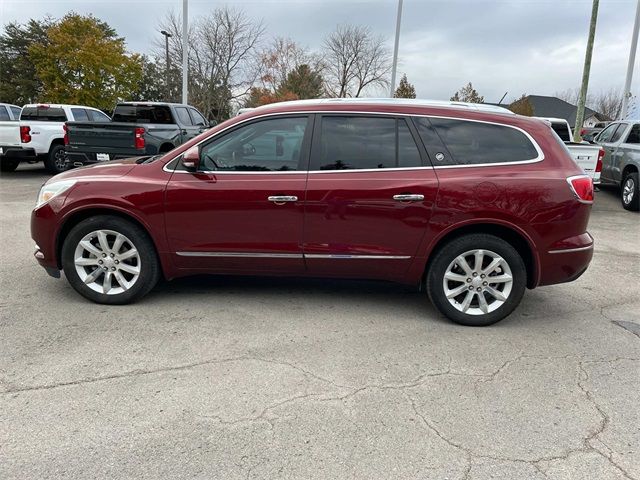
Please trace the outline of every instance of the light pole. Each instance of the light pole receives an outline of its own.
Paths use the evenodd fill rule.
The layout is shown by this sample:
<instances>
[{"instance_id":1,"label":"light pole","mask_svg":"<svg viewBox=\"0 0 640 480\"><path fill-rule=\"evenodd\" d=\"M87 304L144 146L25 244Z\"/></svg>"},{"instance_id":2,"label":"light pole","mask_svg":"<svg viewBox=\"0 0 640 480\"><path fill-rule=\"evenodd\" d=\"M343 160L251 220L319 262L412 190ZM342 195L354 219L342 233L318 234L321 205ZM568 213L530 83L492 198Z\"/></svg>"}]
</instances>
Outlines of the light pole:
<instances>
[{"instance_id":1,"label":"light pole","mask_svg":"<svg viewBox=\"0 0 640 480\"><path fill-rule=\"evenodd\" d=\"M585 56L581 88L577 108L575 125L573 135L575 142L580 142L581 138L580 133L584 119L584 113L589 79L592 55L597 19L599 3L599 0L593 0L589 32Z\"/></svg>"},{"instance_id":2,"label":"light pole","mask_svg":"<svg viewBox=\"0 0 640 480\"><path fill-rule=\"evenodd\" d=\"M170 101L170 67L169 44L169 39L173 35L163 29L160 33L165 37L165 43L166 65L165 71L166 79L166 101Z\"/></svg>"},{"instance_id":3,"label":"light pole","mask_svg":"<svg viewBox=\"0 0 640 480\"><path fill-rule=\"evenodd\" d=\"M182 103L187 105L188 95L188 52L189 48L188 25L188 0L183 0L183 27L182 38L183 40L182 45L183 49L182 68Z\"/></svg>"},{"instance_id":4,"label":"light pole","mask_svg":"<svg viewBox=\"0 0 640 480\"><path fill-rule=\"evenodd\" d=\"M392 74L390 92L390 98L393 98L395 89L396 77L397 63L399 44L400 28L401 24L402 10L403 0L398 0L397 18L396 25L395 40L393 57Z\"/></svg>"},{"instance_id":5,"label":"light pole","mask_svg":"<svg viewBox=\"0 0 640 480\"><path fill-rule=\"evenodd\" d=\"M631 92L630 92L633 70L635 62L635 58L638 42L638 37L640 26L640 0L638 0L634 25L629 56L627 72L623 96L624 94L620 119L625 119L627 113L629 100L631 96Z\"/></svg>"}]
</instances>

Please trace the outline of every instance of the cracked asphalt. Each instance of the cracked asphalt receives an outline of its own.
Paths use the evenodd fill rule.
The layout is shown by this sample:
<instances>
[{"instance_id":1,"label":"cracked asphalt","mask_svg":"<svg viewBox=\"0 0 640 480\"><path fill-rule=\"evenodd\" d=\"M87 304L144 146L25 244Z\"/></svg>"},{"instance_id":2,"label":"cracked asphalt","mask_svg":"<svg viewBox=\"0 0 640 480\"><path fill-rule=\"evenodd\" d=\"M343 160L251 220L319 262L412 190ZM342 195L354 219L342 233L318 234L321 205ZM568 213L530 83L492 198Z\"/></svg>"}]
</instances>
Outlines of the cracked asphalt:
<instances>
[{"instance_id":1,"label":"cracked asphalt","mask_svg":"<svg viewBox=\"0 0 640 480\"><path fill-rule=\"evenodd\" d=\"M134 478L271 479L627 479L640 478L640 215L622 210L615 191L598 192L589 228L597 243L591 268L577 282L527 291L520 307L507 319L492 327L477 329L457 326L440 317L424 295L402 286L378 282L214 277L200 277L161 284L139 304L121 307L96 306L77 295L65 281L49 278L33 259L28 219L40 184L47 178L41 167L25 165L0 179L0 386L0 479Z\"/></svg>"}]
</instances>

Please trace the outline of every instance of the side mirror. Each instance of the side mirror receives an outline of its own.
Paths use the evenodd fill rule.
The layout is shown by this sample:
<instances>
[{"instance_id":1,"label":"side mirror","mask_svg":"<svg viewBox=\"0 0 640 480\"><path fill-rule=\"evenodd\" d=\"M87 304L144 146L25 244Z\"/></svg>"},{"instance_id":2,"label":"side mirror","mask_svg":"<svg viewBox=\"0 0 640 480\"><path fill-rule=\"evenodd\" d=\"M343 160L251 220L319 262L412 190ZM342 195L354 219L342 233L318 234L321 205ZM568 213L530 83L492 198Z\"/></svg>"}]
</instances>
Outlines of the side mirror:
<instances>
[{"instance_id":1,"label":"side mirror","mask_svg":"<svg viewBox=\"0 0 640 480\"><path fill-rule=\"evenodd\" d=\"M218 122L213 118L210 118L208 122L209 122L209 126L212 127L216 126Z\"/></svg>"},{"instance_id":2,"label":"side mirror","mask_svg":"<svg viewBox=\"0 0 640 480\"><path fill-rule=\"evenodd\" d=\"M200 160L200 156L199 147L196 145L187 150L183 155L181 161L182 165L189 171L197 171L199 168Z\"/></svg>"}]
</instances>

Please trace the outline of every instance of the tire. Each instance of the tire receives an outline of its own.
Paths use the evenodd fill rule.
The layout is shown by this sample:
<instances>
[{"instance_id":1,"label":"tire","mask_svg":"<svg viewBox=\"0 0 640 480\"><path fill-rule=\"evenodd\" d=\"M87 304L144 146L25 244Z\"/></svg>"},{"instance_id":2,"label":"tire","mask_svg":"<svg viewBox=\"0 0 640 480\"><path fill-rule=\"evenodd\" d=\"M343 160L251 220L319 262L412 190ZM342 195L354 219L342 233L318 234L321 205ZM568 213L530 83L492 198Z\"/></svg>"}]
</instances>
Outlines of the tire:
<instances>
[{"instance_id":1,"label":"tire","mask_svg":"<svg viewBox=\"0 0 640 480\"><path fill-rule=\"evenodd\" d=\"M45 167L50 173L55 174L62 173L70 168L70 163L66 153L64 145L54 144L51 148L48 155L45 160Z\"/></svg>"},{"instance_id":2,"label":"tire","mask_svg":"<svg viewBox=\"0 0 640 480\"><path fill-rule=\"evenodd\" d=\"M62 264L65 275L74 289L84 297L97 303L115 305L131 303L139 299L151 291L160 278L160 268L155 248L148 234L138 225L118 217L102 215L88 218L72 228L64 241L62 252Z\"/></svg>"},{"instance_id":3,"label":"tire","mask_svg":"<svg viewBox=\"0 0 640 480\"><path fill-rule=\"evenodd\" d=\"M624 179L621 186L621 201L624 209L632 211L638 211L640 208L639 181L639 176L638 172L629 172Z\"/></svg>"},{"instance_id":4,"label":"tire","mask_svg":"<svg viewBox=\"0 0 640 480\"><path fill-rule=\"evenodd\" d=\"M486 326L496 323L510 314L519 304L526 288L527 274L523 259L511 244L495 236L487 234L470 234L456 238L437 251L429 267L427 274L427 292L433 304L441 313L454 322L466 326ZM482 269L476 269L476 251L482 252ZM450 299L446 294L453 295L460 292ZM464 266L460 259L461 255L465 261ZM500 280L493 283L491 279ZM445 281L445 273L449 277ZM498 299L498 295L504 298Z\"/></svg>"},{"instance_id":5,"label":"tire","mask_svg":"<svg viewBox=\"0 0 640 480\"><path fill-rule=\"evenodd\" d=\"M0 163L0 171L3 172L12 172L16 170L20 162L16 159L3 158Z\"/></svg>"}]
</instances>

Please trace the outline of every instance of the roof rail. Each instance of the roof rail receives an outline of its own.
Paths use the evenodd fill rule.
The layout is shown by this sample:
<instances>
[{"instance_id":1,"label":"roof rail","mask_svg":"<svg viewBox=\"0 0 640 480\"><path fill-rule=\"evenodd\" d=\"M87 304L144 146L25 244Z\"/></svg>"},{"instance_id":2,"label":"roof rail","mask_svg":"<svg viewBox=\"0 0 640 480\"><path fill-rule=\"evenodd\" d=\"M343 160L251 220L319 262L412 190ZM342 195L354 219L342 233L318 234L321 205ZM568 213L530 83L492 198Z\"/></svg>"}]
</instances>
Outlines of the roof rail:
<instances>
[{"instance_id":1,"label":"roof rail","mask_svg":"<svg viewBox=\"0 0 640 480\"><path fill-rule=\"evenodd\" d=\"M357 98L332 98L288 101L280 103L294 106L299 105L330 104L330 103L353 104L377 104L396 105L419 106L449 107L487 112L515 114L506 108L493 105L452 101L420 99L382 98L365 98L359 97ZM275 104L264 105L271 106Z\"/></svg>"}]
</instances>

